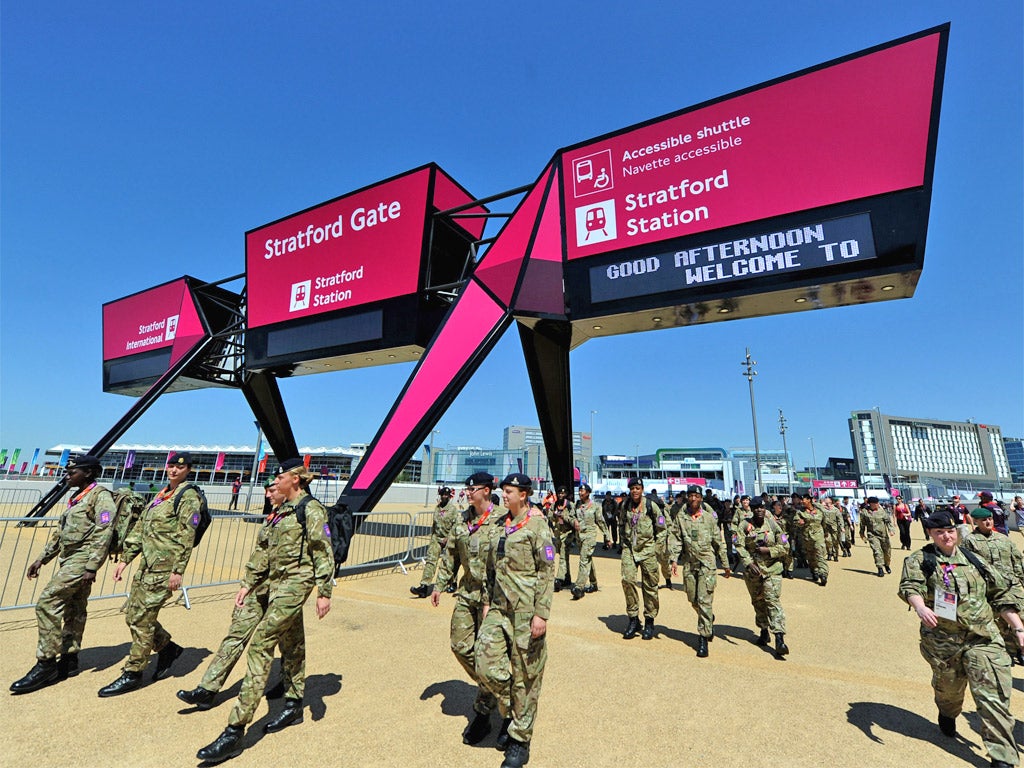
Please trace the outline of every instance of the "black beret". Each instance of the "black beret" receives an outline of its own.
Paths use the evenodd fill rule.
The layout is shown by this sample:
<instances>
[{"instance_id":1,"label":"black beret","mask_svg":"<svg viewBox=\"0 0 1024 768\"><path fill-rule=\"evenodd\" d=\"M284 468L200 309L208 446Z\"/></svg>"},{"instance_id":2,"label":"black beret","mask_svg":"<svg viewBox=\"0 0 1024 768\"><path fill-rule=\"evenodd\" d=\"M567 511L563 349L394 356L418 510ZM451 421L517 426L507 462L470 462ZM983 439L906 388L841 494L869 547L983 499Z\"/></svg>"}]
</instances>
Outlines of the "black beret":
<instances>
[{"instance_id":1,"label":"black beret","mask_svg":"<svg viewBox=\"0 0 1024 768\"><path fill-rule=\"evenodd\" d=\"M631 488L635 486L643 487L644 485L643 480L638 477L633 477L628 480L627 487Z\"/></svg>"},{"instance_id":2,"label":"black beret","mask_svg":"<svg viewBox=\"0 0 1024 768\"><path fill-rule=\"evenodd\" d=\"M585 490L589 493L593 492L592 491L592 488L586 483L582 483L579 487L580 492L581 491Z\"/></svg>"},{"instance_id":3,"label":"black beret","mask_svg":"<svg viewBox=\"0 0 1024 768\"><path fill-rule=\"evenodd\" d=\"M438 489L439 495L444 495L451 496L455 493L452 488L447 486L443 486Z\"/></svg>"},{"instance_id":4,"label":"black beret","mask_svg":"<svg viewBox=\"0 0 1024 768\"><path fill-rule=\"evenodd\" d=\"M98 457L88 454L70 458L66 464L66 468L69 472L74 469L81 469L85 470L92 469L99 469L101 465Z\"/></svg>"},{"instance_id":5,"label":"black beret","mask_svg":"<svg viewBox=\"0 0 1024 768\"><path fill-rule=\"evenodd\" d=\"M700 486L694 485L690 485L687 489L687 495L692 494L703 495L703 492Z\"/></svg>"},{"instance_id":6,"label":"black beret","mask_svg":"<svg viewBox=\"0 0 1024 768\"><path fill-rule=\"evenodd\" d=\"M493 489L495 479L490 473L480 471L473 474L466 479L465 483L466 487L479 485L488 487Z\"/></svg>"},{"instance_id":7,"label":"black beret","mask_svg":"<svg viewBox=\"0 0 1024 768\"><path fill-rule=\"evenodd\" d=\"M301 467L305 467L303 460L299 458L291 458L281 462L277 470L276 474L279 475Z\"/></svg>"},{"instance_id":8,"label":"black beret","mask_svg":"<svg viewBox=\"0 0 1024 768\"><path fill-rule=\"evenodd\" d=\"M953 528L958 524L952 514L947 510L941 510L932 513L926 517L922 521L924 528L929 529L936 529Z\"/></svg>"},{"instance_id":9,"label":"black beret","mask_svg":"<svg viewBox=\"0 0 1024 768\"><path fill-rule=\"evenodd\" d=\"M167 460L167 465L184 466L191 466L193 460L190 452L184 451L176 451L170 453Z\"/></svg>"},{"instance_id":10,"label":"black beret","mask_svg":"<svg viewBox=\"0 0 1024 768\"><path fill-rule=\"evenodd\" d=\"M509 486L521 489L522 490L532 490L532 481L530 477L521 473L513 473L506 476L500 483L501 487Z\"/></svg>"},{"instance_id":11,"label":"black beret","mask_svg":"<svg viewBox=\"0 0 1024 768\"><path fill-rule=\"evenodd\" d=\"M763 508L764 504L763 500L760 496L756 496L750 500L750 506L752 509Z\"/></svg>"},{"instance_id":12,"label":"black beret","mask_svg":"<svg viewBox=\"0 0 1024 768\"><path fill-rule=\"evenodd\" d=\"M871 503L879 503L879 499L875 496L871 496L866 499L866 502L870 504Z\"/></svg>"}]
</instances>

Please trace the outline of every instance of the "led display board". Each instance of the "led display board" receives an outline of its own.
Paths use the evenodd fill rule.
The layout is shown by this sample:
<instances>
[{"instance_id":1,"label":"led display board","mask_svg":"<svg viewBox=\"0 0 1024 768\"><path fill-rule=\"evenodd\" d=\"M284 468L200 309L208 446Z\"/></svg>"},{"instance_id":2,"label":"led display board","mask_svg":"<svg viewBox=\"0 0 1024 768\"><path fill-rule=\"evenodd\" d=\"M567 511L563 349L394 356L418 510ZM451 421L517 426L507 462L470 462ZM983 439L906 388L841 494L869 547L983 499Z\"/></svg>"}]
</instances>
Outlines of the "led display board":
<instances>
[{"instance_id":1,"label":"led display board","mask_svg":"<svg viewBox=\"0 0 1024 768\"><path fill-rule=\"evenodd\" d=\"M436 285L458 279L466 265L469 244L481 236L485 222L480 218L434 218L436 213L473 202L473 197L433 163L315 206L246 233L247 327L247 367L257 370L272 369L283 375L414 359L432 335L445 307L420 295L428 278ZM485 212L482 206L470 212Z\"/></svg>"},{"instance_id":2,"label":"led display board","mask_svg":"<svg viewBox=\"0 0 1024 768\"><path fill-rule=\"evenodd\" d=\"M561 151L564 256L571 317L585 319L766 293L846 280L851 284L833 304L861 300L868 292L853 281L921 271L948 29L946 25L571 147ZM898 285L889 279L872 286L871 300L912 295L917 278L909 273ZM747 316L799 309L791 304L772 307L769 302L747 303ZM625 322L600 329L614 333L648 329ZM882 282L894 293L882 295Z\"/></svg>"}]
</instances>

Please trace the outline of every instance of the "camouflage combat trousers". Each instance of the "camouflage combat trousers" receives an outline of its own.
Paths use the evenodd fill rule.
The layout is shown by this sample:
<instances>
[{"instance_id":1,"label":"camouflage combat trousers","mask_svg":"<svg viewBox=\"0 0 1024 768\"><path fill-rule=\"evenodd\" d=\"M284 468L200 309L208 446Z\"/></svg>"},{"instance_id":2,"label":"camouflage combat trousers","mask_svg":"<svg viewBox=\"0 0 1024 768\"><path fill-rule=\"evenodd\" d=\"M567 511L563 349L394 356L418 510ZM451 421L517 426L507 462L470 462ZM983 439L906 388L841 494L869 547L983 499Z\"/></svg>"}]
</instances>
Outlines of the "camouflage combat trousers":
<instances>
[{"instance_id":1,"label":"camouflage combat trousers","mask_svg":"<svg viewBox=\"0 0 1024 768\"><path fill-rule=\"evenodd\" d=\"M84 570L84 561L67 561L60 566L42 592L35 609L38 629L37 659L53 659L59 654L77 654L80 649L87 617L87 602L93 582L83 582L81 578Z\"/></svg>"},{"instance_id":2,"label":"camouflage combat trousers","mask_svg":"<svg viewBox=\"0 0 1024 768\"><path fill-rule=\"evenodd\" d=\"M596 571L593 562L593 553L596 546L597 538L596 532L585 531L580 536L581 543L580 548L580 559L577 578L575 584L575 586L581 589L586 588L588 580L590 584L596 587L597 583Z\"/></svg>"},{"instance_id":3,"label":"camouflage combat trousers","mask_svg":"<svg viewBox=\"0 0 1024 768\"><path fill-rule=\"evenodd\" d=\"M475 712L486 714L498 707L498 701L483 683L476 670L476 650L477 638L483 619L482 605L471 604L457 598L451 619L450 632L450 641L451 649L457 660L473 681L477 683L478 689L473 708ZM509 704L507 700L503 702L503 711L508 711Z\"/></svg>"},{"instance_id":4,"label":"camouflage combat trousers","mask_svg":"<svg viewBox=\"0 0 1024 768\"><path fill-rule=\"evenodd\" d=\"M151 653L160 651L170 642L171 636L162 626L158 620L159 611L172 594L167 584L172 574L168 571L152 571L141 567L134 577L131 589L125 609L125 620L131 631L133 642L126 662L123 668L124 672L141 672L145 669Z\"/></svg>"},{"instance_id":5,"label":"camouflage combat trousers","mask_svg":"<svg viewBox=\"0 0 1024 768\"><path fill-rule=\"evenodd\" d=\"M669 551L669 544L667 536L655 542L655 550L662 577L667 580L671 578L671 561Z\"/></svg>"},{"instance_id":6,"label":"camouflage combat trousers","mask_svg":"<svg viewBox=\"0 0 1024 768\"><path fill-rule=\"evenodd\" d=\"M637 590L638 584L638 575L643 596L644 612L645 618L656 618L659 612L658 577L658 561L655 555L649 556L636 563L631 549L625 546L621 560L621 575L623 590L625 595L627 615L631 617L639 617L639 603Z\"/></svg>"},{"instance_id":7,"label":"camouflage combat trousers","mask_svg":"<svg viewBox=\"0 0 1024 768\"><path fill-rule=\"evenodd\" d=\"M698 617L698 635L707 638L712 637L714 620L713 605L713 599L717 578L716 570L704 567L700 564L681 564L680 569L688 599Z\"/></svg>"},{"instance_id":8,"label":"camouflage combat trousers","mask_svg":"<svg viewBox=\"0 0 1024 768\"><path fill-rule=\"evenodd\" d=\"M564 583L569 583L571 580L571 570L569 564L569 553L575 532L571 529L566 531L553 531L552 536L558 558L556 569L556 580L560 580Z\"/></svg>"},{"instance_id":9,"label":"camouflage combat trousers","mask_svg":"<svg viewBox=\"0 0 1024 768\"><path fill-rule=\"evenodd\" d=\"M475 661L477 677L497 699L501 706L510 705L501 715L512 719L507 733L514 739L521 742L529 742L532 736L547 656L546 635L536 639L531 637L530 626L533 613L507 614L497 610L490 610L482 623L476 645Z\"/></svg>"},{"instance_id":10,"label":"camouflage combat trousers","mask_svg":"<svg viewBox=\"0 0 1024 768\"><path fill-rule=\"evenodd\" d=\"M209 691L218 692L223 686L232 669L241 657L258 624L267 611L269 597L266 592L249 592L241 608L235 607L232 614L231 623L227 633L201 679L199 686ZM293 682L285 676L285 695L291 698L301 698L301 692L298 696L293 695Z\"/></svg>"},{"instance_id":11,"label":"camouflage combat trousers","mask_svg":"<svg viewBox=\"0 0 1024 768\"><path fill-rule=\"evenodd\" d=\"M868 533L867 539L873 555L876 569L890 566L891 556L891 543L887 534L877 535Z\"/></svg>"},{"instance_id":12,"label":"camouflage combat trousers","mask_svg":"<svg viewBox=\"0 0 1024 768\"><path fill-rule=\"evenodd\" d=\"M247 657L247 671L236 703L229 717L229 724L245 726L251 721L263 697L272 662L275 648L280 645L283 678L292 682L286 698L301 700L304 694L305 674L305 641L302 614L303 607L313 588L312 583L286 583L271 592L266 614L257 626L251 640Z\"/></svg>"},{"instance_id":13,"label":"camouflage combat trousers","mask_svg":"<svg viewBox=\"0 0 1024 768\"><path fill-rule=\"evenodd\" d=\"M433 584L438 560L441 555L443 547L441 540L435 535L432 535L428 545L428 549L424 563L424 568L421 583L426 584ZM452 583L457 584L458 580L459 561L456 553L456 558L453 564L452 577Z\"/></svg>"},{"instance_id":14,"label":"camouflage combat trousers","mask_svg":"<svg viewBox=\"0 0 1024 768\"><path fill-rule=\"evenodd\" d=\"M767 629L773 633L786 633L785 616L781 603L782 576L778 575L768 575L764 578L754 575L749 569L745 569L744 578L755 614L755 624L760 629Z\"/></svg>"},{"instance_id":15,"label":"camouflage combat trousers","mask_svg":"<svg viewBox=\"0 0 1024 768\"><path fill-rule=\"evenodd\" d=\"M824 538L827 556L836 559L838 559L840 541L838 528L828 526L824 526Z\"/></svg>"},{"instance_id":16,"label":"camouflage combat trousers","mask_svg":"<svg viewBox=\"0 0 1024 768\"><path fill-rule=\"evenodd\" d=\"M808 568L815 577L828 577L829 567L826 558L825 539L822 531L813 532L804 530L803 537L804 553Z\"/></svg>"},{"instance_id":17,"label":"camouflage combat trousers","mask_svg":"<svg viewBox=\"0 0 1024 768\"><path fill-rule=\"evenodd\" d=\"M931 644L922 636L921 653L932 668L932 684L935 702L940 714L954 718L961 714L965 688L969 685L981 723L981 736L991 759L1018 765L1018 752L1013 733L1015 720L1009 709L1013 681L1011 671L1012 663L1001 643L986 641L962 647L951 656L943 658L937 652L944 654L948 651L948 644Z\"/></svg>"}]
</instances>

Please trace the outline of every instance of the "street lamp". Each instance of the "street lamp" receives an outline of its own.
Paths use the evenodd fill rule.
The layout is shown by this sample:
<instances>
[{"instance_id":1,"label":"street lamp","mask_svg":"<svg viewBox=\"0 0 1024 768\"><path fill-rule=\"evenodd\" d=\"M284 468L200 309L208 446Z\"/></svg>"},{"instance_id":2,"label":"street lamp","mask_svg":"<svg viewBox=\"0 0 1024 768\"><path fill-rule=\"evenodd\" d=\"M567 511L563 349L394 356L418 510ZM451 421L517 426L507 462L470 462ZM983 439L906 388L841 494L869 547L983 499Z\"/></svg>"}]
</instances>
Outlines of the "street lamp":
<instances>
[{"instance_id":1,"label":"street lamp","mask_svg":"<svg viewBox=\"0 0 1024 768\"><path fill-rule=\"evenodd\" d=\"M793 491L793 487L791 469L786 438L786 421L781 408L779 410L779 419L780 433L783 439L784 451L784 458L786 463L787 483L788 492L791 496Z\"/></svg>"},{"instance_id":2,"label":"street lamp","mask_svg":"<svg viewBox=\"0 0 1024 768\"><path fill-rule=\"evenodd\" d=\"M741 364L745 369L741 375L748 379L755 448L755 465L756 469L755 478L755 495L760 494L762 488L760 455L755 403L754 395L753 380L757 373L754 369L756 362L751 359L750 351L747 347L745 359Z\"/></svg>"},{"instance_id":3,"label":"street lamp","mask_svg":"<svg viewBox=\"0 0 1024 768\"><path fill-rule=\"evenodd\" d=\"M246 502L245 506L246 512L248 512L253 490L257 480L260 448L262 443L262 428L258 421L254 421L257 431L257 438L251 474L250 483L247 492Z\"/></svg>"},{"instance_id":4,"label":"street lamp","mask_svg":"<svg viewBox=\"0 0 1024 768\"><path fill-rule=\"evenodd\" d=\"M427 488L425 505L430 506L430 490L434 482L434 469L435 465L434 444L434 436L440 432L434 428L431 432L429 446L428 474L426 480Z\"/></svg>"},{"instance_id":5,"label":"street lamp","mask_svg":"<svg viewBox=\"0 0 1024 768\"><path fill-rule=\"evenodd\" d=\"M588 474L593 474L594 454L594 416L599 412L596 410L590 410L590 424L591 428L590 433L591 441L590 445L591 449L590 453L588 470ZM596 479L592 477L588 480L592 482Z\"/></svg>"},{"instance_id":6,"label":"street lamp","mask_svg":"<svg viewBox=\"0 0 1024 768\"><path fill-rule=\"evenodd\" d=\"M812 461L814 470L815 478L816 479L820 480L820 477L816 460L814 445L814 439L812 435L807 439L809 439L812 453Z\"/></svg>"}]
</instances>

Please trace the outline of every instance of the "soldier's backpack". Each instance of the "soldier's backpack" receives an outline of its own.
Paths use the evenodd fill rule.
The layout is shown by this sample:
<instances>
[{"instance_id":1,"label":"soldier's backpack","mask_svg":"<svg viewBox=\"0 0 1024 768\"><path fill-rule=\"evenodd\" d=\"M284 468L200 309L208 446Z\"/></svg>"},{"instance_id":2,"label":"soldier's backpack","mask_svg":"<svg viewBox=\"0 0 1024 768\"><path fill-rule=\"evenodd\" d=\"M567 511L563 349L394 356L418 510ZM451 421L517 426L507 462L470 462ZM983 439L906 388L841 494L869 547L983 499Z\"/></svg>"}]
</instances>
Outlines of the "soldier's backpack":
<instances>
[{"instance_id":1,"label":"soldier's backpack","mask_svg":"<svg viewBox=\"0 0 1024 768\"><path fill-rule=\"evenodd\" d=\"M922 549L923 555L921 567L922 572L927 580L936 572L937 564L936 549L933 543L925 545ZM976 554L962 547L959 550L964 556L974 567L978 569L986 581L991 581L991 575L989 569Z\"/></svg>"},{"instance_id":2,"label":"soldier's backpack","mask_svg":"<svg viewBox=\"0 0 1024 768\"><path fill-rule=\"evenodd\" d=\"M327 515L327 525L330 532L331 546L334 558L336 576L341 566L347 559L349 550L355 527L354 522L354 517L348 506L340 500L333 505L325 508ZM307 494L297 504L294 511L297 520L302 526L303 543L300 549L300 560L304 551L306 535L306 520L305 507L313 497Z\"/></svg>"},{"instance_id":3,"label":"soldier's backpack","mask_svg":"<svg viewBox=\"0 0 1024 768\"><path fill-rule=\"evenodd\" d=\"M196 492L200 501L200 508L198 512L198 520L196 526L192 548L198 547L206 531L212 522L212 518L205 493L199 486L193 483L185 483L181 492L175 498L173 510L176 516L185 490L190 488Z\"/></svg>"},{"instance_id":4,"label":"soldier's backpack","mask_svg":"<svg viewBox=\"0 0 1024 768\"><path fill-rule=\"evenodd\" d=\"M113 492L113 496L116 510L115 516L114 529L108 553L112 560L122 553L124 546L124 542L134 527L146 505L145 498L130 488L123 487Z\"/></svg>"}]
</instances>

